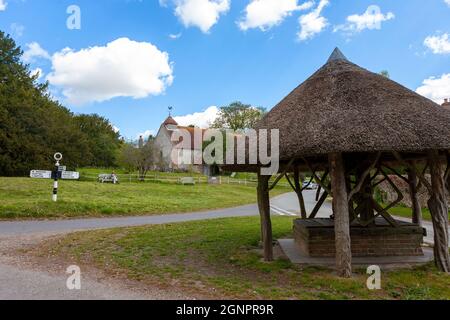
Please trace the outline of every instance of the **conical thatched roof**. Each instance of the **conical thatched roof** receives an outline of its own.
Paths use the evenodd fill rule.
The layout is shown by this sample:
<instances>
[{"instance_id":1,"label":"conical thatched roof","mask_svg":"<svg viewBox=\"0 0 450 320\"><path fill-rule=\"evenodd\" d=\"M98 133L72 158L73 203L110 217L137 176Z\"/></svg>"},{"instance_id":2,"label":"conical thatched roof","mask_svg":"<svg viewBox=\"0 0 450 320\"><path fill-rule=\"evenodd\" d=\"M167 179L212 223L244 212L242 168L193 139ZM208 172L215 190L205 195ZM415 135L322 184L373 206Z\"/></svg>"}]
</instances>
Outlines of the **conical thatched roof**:
<instances>
[{"instance_id":1,"label":"conical thatched roof","mask_svg":"<svg viewBox=\"0 0 450 320\"><path fill-rule=\"evenodd\" d=\"M280 156L281 160L305 156L318 156L334 152L363 152L386 151L415 152L433 149L450 149L450 113L440 106L395 82L381 75L370 72L348 61L337 48L326 64L279 103L259 124L257 129L280 129Z\"/></svg>"}]
</instances>

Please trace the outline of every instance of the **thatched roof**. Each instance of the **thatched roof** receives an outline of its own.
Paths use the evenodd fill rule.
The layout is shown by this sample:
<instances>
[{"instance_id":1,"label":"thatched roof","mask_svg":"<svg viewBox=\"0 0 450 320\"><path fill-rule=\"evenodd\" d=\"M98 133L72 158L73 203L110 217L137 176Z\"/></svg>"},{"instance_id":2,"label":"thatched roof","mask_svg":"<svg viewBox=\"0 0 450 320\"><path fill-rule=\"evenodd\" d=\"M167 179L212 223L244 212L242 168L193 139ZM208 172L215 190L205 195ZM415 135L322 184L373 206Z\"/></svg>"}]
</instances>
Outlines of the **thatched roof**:
<instances>
[{"instance_id":1,"label":"thatched roof","mask_svg":"<svg viewBox=\"0 0 450 320\"><path fill-rule=\"evenodd\" d=\"M319 156L334 152L368 152L383 151L420 152L432 149L450 149L450 113L440 106L397 83L381 75L370 72L348 61L337 48L326 64L285 98L258 124L257 129L280 129L280 156L281 160L305 156Z\"/></svg>"},{"instance_id":2,"label":"thatched roof","mask_svg":"<svg viewBox=\"0 0 450 320\"><path fill-rule=\"evenodd\" d=\"M450 103L449 99L445 99L444 103L442 105L443 108L447 110L450 110Z\"/></svg>"}]
</instances>

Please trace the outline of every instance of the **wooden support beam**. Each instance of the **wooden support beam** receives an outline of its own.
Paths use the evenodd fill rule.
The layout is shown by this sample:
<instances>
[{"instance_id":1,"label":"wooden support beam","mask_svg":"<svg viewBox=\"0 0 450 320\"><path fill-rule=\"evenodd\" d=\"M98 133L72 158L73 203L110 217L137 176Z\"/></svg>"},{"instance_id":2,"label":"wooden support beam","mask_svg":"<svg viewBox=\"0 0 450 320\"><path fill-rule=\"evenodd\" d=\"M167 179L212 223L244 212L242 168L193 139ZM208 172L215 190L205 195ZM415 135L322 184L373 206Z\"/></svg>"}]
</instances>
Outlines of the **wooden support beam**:
<instances>
[{"instance_id":1,"label":"wooden support beam","mask_svg":"<svg viewBox=\"0 0 450 320\"><path fill-rule=\"evenodd\" d=\"M372 204L374 208L377 212L377 214L378 215L374 216L373 221L379 216L382 216L392 227L396 228L400 227L399 226L396 220L389 214L388 209L390 207L386 208L382 208L376 201L372 199Z\"/></svg>"},{"instance_id":2,"label":"wooden support beam","mask_svg":"<svg viewBox=\"0 0 450 320\"><path fill-rule=\"evenodd\" d=\"M431 185L427 180L425 177L425 172L428 166L429 165L425 166L423 173L421 174L418 173L417 170L416 166L408 162L404 159L403 158L399 152L393 152L393 154L400 164L404 165L408 170L411 170L416 172L420 182L426 187L429 192L431 192Z\"/></svg>"},{"instance_id":3,"label":"wooden support beam","mask_svg":"<svg viewBox=\"0 0 450 320\"><path fill-rule=\"evenodd\" d=\"M258 172L258 185L257 189L258 197L258 204L260 213L261 221L261 233L264 252L264 260L268 262L273 261L273 240L271 219L270 212L269 182L271 176L265 176Z\"/></svg>"},{"instance_id":4,"label":"wooden support beam","mask_svg":"<svg viewBox=\"0 0 450 320\"><path fill-rule=\"evenodd\" d=\"M320 200L321 191L322 188L319 184L316 192L316 196L315 198L316 202Z\"/></svg>"},{"instance_id":5,"label":"wooden support beam","mask_svg":"<svg viewBox=\"0 0 450 320\"><path fill-rule=\"evenodd\" d=\"M295 173L294 176L295 183L292 183L292 182L288 174L285 175L286 178L291 187L294 191L296 194L298 198L300 209L302 219L306 219L307 215L306 207L305 205L303 193L303 189L301 187L299 179L300 180L298 170L296 175Z\"/></svg>"},{"instance_id":6,"label":"wooden support beam","mask_svg":"<svg viewBox=\"0 0 450 320\"><path fill-rule=\"evenodd\" d=\"M294 158L290 160L290 161L283 172L278 175L275 180L269 188L269 191L273 190L279 182L291 169L292 164L293 164L295 160ZM259 170L258 172L260 172Z\"/></svg>"},{"instance_id":7,"label":"wooden support beam","mask_svg":"<svg viewBox=\"0 0 450 320\"><path fill-rule=\"evenodd\" d=\"M418 181L417 174L415 170L408 170L408 181L409 189L412 205L412 222L421 226L423 225L423 221L422 210L418 196Z\"/></svg>"},{"instance_id":8,"label":"wooden support beam","mask_svg":"<svg viewBox=\"0 0 450 320\"><path fill-rule=\"evenodd\" d=\"M303 193L303 188L300 182L300 173L298 168L295 168L294 175L294 182L298 199L300 208L301 215L302 219L307 219L307 214Z\"/></svg>"},{"instance_id":9,"label":"wooden support beam","mask_svg":"<svg viewBox=\"0 0 450 320\"><path fill-rule=\"evenodd\" d=\"M327 191L324 191L322 195L320 197L317 203L309 217L309 219L314 219L317 215L321 207L322 207L326 200L328 196L328 195Z\"/></svg>"},{"instance_id":10,"label":"wooden support beam","mask_svg":"<svg viewBox=\"0 0 450 320\"><path fill-rule=\"evenodd\" d=\"M435 263L438 269L443 272L450 273L450 260L448 246L449 248L449 240L448 225L449 221L448 216L447 191L445 187L443 167L439 157L439 152L435 150L428 152L428 156L431 178L431 196L428 202L428 206L432 217L434 230L434 249Z\"/></svg>"},{"instance_id":11,"label":"wooden support beam","mask_svg":"<svg viewBox=\"0 0 450 320\"><path fill-rule=\"evenodd\" d=\"M348 197L346 184L344 160L341 153L331 153L329 156L329 163L333 200L333 207L335 219L336 253L336 264L338 276L349 278L352 276L352 255L351 248L350 227L349 216Z\"/></svg>"},{"instance_id":12,"label":"wooden support beam","mask_svg":"<svg viewBox=\"0 0 450 320\"><path fill-rule=\"evenodd\" d=\"M306 158L303 158L304 161L311 172L313 177L316 181L321 187L322 188L330 194L332 194L332 191L321 181L325 179L324 178L323 176L322 179L318 177L316 173L318 171L312 167L312 166Z\"/></svg>"},{"instance_id":13,"label":"wooden support beam","mask_svg":"<svg viewBox=\"0 0 450 320\"><path fill-rule=\"evenodd\" d=\"M369 177L370 180L370 172L375 169L380 159L382 153L381 152L377 153L377 154L375 159L369 167L364 170L358 178L356 187L352 190L348 196L348 201L350 201L355 194L359 193L362 188L367 184L367 178Z\"/></svg>"}]
</instances>

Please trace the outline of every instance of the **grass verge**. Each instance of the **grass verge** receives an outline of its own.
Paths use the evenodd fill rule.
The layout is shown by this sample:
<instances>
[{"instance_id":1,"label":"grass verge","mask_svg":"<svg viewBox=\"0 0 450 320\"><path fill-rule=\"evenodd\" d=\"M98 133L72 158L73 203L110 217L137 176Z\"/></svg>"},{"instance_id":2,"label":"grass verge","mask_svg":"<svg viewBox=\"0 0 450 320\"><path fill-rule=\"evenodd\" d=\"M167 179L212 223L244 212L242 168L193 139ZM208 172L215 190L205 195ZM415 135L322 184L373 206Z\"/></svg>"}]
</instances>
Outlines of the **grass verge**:
<instances>
[{"instance_id":1,"label":"grass verge","mask_svg":"<svg viewBox=\"0 0 450 320\"><path fill-rule=\"evenodd\" d=\"M184 186L176 184L162 183L125 183L118 185L106 184L84 181L60 181L59 192L59 199L56 204L51 201L52 184L51 180L38 180L27 178L0 178L0 219L55 218L92 217L127 215L142 215L193 212L198 211L231 207L247 204L256 203L256 188L239 185L213 185L199 184L195 186ZM288 191L287 187L274 190L273 196Z\"/></svg>"},{"instance_id":2,"label":"grass verge","mask_svg":"<svg viewBox=\"0 0 450 320\"><path fill-rule=\"evenodd\" d=\"M367 276L363 270L357 270L352 279L341 279L334 276L332 271L326 269L310 268L301 268L281 258L272 263L263 263L258 246L260 231L258 217L250 217L185 223L177 224L76 233L61 239L51 240L33 250L33 254L46 259L60 259L69 264L77 264L81 266L91 266L106 271L110 274L118 274L140 282L144 285L163 287L173 290L177 288L192 293L214 298L261 299L450 299L450 277L436 271L432 265L405 270L382 273L382 290L369 291L366 286ZM292 226L292 219L284 217L273 217L274 238L284 237L290 233Z\"/></svg>"},{"instance_id":3,"label":"grass verge","mask_svg":"<svg viewBox=\"0 0 450 320\"><path fill-rule=\"evenodd\" d=\"M389 210L389 212L393 215L407 218L411 218L412 216L412 210L411 208L403 207L396 207ZM423 208L422 211L423 219L426 221L432 221L432 218L430 212L427 208ZM450 211L449 213L449 220L450 218Z\"/></svg>"}]
</instances>

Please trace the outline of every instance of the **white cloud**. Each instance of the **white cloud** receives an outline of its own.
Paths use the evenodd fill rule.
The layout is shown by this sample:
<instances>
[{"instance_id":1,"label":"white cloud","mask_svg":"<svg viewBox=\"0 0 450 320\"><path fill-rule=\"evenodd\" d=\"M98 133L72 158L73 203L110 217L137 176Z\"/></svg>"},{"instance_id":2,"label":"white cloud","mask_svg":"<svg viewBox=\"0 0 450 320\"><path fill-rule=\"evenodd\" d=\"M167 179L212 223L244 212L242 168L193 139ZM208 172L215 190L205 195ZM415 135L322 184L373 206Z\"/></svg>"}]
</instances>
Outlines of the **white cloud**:
<instances>
[{"instance_id":1,"label":"white cloud","mask_svg":"<svg viewBox=\"0 0 450 320\"><path fill-rule=\"evenodd\" d=\"M298 3L299 0L252 0L247 6L245 10L245 17L238 22L240 29L245 31L246 30L254 28L259 28L264 31L282 23L285 18L291 15L294 11L311 9L314 5L314 1L308 1L300 5Z\"/></svg>"},{"instance_id":2,"label":"white cloud","mask_svg":"<svg viewBox=\"0 0 450 320\"><path fill-rule=\"evenodd\" d=\"M169 34L169 38L173 40L179 39L182 35L182 33L177 33L179 34Z\"/></svg>"},{"instance_id":3,"label":"white cloud","mask_svg":"<svg viewBox=\"0 0 450 320\"><path fill-rule=\"evenodd\" d=\"M18 23L12 23L10 26L10 27L13 37L17 38L22 36L25 30L25 27L22 25Z\"/></svg>"},{"instance_id":4,"label":"white cloud","mask_svg":"<svg viewBox=\"0 0 450 320\"><path fill-rule=\"evenodd\" d=\"M430 36L425 39L424 44L427 47L432 50L433 53L438 54L450 54L450 45L449 34L446 33L440 36Z\"/></svg>"},{"instance_id":5,"label":"white cloud","mask_svg":"<svg viewBox=\"0 0 450 320\"><path fill-rule=\"evenodd\" d=\"M6 0L0 0L0 11L5 11L7 6L7 4Z\"/></svg>"},{"instance_id":6,"label":"white cloud","mask_svg":"<svg viewBox=\"0 0 450 320\"><path fill-rule=\"evenodd\" d=\"M200 128L209 128L211 124L215 121L217 117L219 112L219 108L215 106L211 106L202 112L195 113L183 116L175 117L174 118L180 126L185 126L194 125Z\"/></svg>"},{"instance_id":7,"label":"white cloud","mask_svg":"<svg viewBox=\"0 0 450 320\"><path fill-rule=\"evenodd\" d=\"M444 0L447 5L450 6L450 0Z\"/></svg>"},{"instance_id":8,"label":"white cloud","mask_svg":"<svg viewBox=\"0 0 450 320\"><path fill-rule=\"evenodd\" d=\"M323 31L328 25L328 21L325 17L321 16L321 14L324 8L330 4L329 0L320 0L319 4L314 10L307 14L303 15L299 18L300 28L298 35L299 40L304 41L313 38L317 34Z\"/></svg>"},{"instance_id":9,"label":"white cloud","mask_svg":"<svg viewBox=\"0 0 450 320\"><path fill-rule=\"evenodd\" d=\"M423 81L423 85L416 90L416 92L434 101L439 104L442 104L444 101L444 99L450 98L450 73L444 74L439 78L435 77L431 77Z\"/></svg>"},{"instance_id":10,"label":"white cloud","mask_svg":"<svg viewBox=\"0 0 450 320\"><path fill-rule=\"evenodd\" d=\"M61 88L64 95L71 104L80 105L92 102L101 102L117 97L145 98L151 95L158 95L163 93L167 87L171 85L173 80L173 69L167 53L161 51L151 43L133 41L127 38L121 38L109 43L105 46L97 46L77 51L67 48L52 55L52 71L47 78L50 84Z\"/></svg>"},{"instance_id":11,"label":"white cloud","mask_svg":"<svg viewBox=\"0 0 450 320\"><path fill-rule=\"evenodd\" d=\"M52 59L51 58L47 51L42 48L39 43L35 42L33 42L26 45L28 49L24 51L24 53L22 57L22 60L26 63L30 63L34 62L37 58L50 59Z\"/></svg>"},{"instance_id":12,"label":"white cloud","mask_svg":"<svg viewBox=\"0 0 450 320\"><path fill-rule=\"evenodd\" d=\"M118 127L113 125L112 127L114 132L117 133L121 132L120 131L120 127L119 129Z\"/></svg>"},{"instance_id":13,"label":"white cloud","mask_svg":"<svg viewBox=\"0 0 450 320\"><path fill-rule=\"evenodd\" d=\"M391 20L395 18L395 14L391 12L384 14L381 11L380 7L374 5L370 5L364 13L360 15L356 14L348 16L346 24L341 25L334 27L334 32L341 31L348 33L357 33L362 31L366 29L373 30L380 30L383 22Z\"/></svg>"},{"instance_id":14,"label":"white cloud","mask_svg":"<svg viewBox=\"0 0 450 320\"><path fill-rule=\"evenodd\" d=\"M44 75L44 73L42 69L40 68L36 68L31 71L31 76L36 76L37 74L37 80L41 79Z\"/></svg>"},{"instance_id":15,"label":"white cloud","mask_svg":"<svg viewBox=\"0 0 450 320\"><path fill-rule=\"evenodd\" d=\"M185 27L192 27L190 26L198 27L203 33L208 33L213 26L217 23L221 15L227 13L230 8L230 0L173 0L175 7L175 15L178 17ZM160 0L160 5L164 6L168 5L166 0Z\"/></svg>"}]
</instances>

